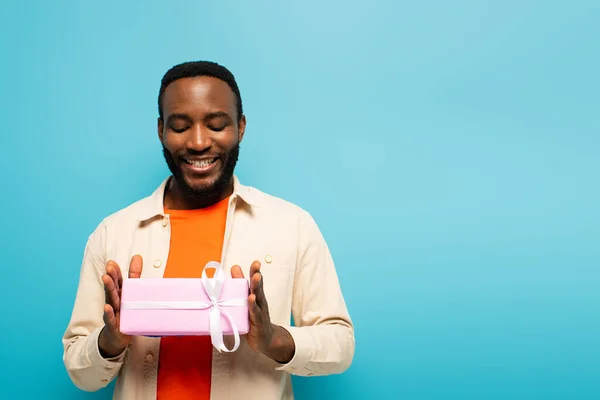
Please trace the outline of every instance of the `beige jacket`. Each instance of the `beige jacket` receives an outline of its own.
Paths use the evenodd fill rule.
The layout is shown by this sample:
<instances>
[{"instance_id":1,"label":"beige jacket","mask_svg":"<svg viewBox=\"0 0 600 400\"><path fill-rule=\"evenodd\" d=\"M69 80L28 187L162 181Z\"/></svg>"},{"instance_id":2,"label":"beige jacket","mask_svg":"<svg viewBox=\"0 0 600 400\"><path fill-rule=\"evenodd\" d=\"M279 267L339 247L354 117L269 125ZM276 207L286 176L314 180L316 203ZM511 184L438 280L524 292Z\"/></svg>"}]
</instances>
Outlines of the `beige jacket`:
<instances>
[{"instance_id":1,"label":"beige jacket","mask_svg":"<svg viewBox=\"0 0 600 400\"><path fill-rule=\"evenodd\" d=\"M216 400L235 399L255 399L266 400L293 399L290 375L313 376L341 373L349 367L352 361L355 347L353 326L344 301L333 261L325 241L315 222L307 212L292 204L241 184L234 175L234 192L230 200L223 247L222 262L226 269L238 263L247 277L252 261L259 260L272 322L289 330L296 344L296 354L289 364L282 365L252 350L243 339L238 350L232 353L220 353L213 349L211 398ZM98 335L103 326L104 291L101 279L107 260L117 261L126 278L131 256L141 254L144 261L141 279L162 277L169 253L170 233L169 215L164 214L163 199L167 178L153 194L106 218L90 236L85 248L78 287L72 316L63 338L65 366L71 379L77 387L87 391L96 391L106 386L117 376L114 399L155 399L160 338L134 337L131 344L123 354L113 359L103 359L98 350ZM290 316L294 321L294 326L290 326Z\"/></svg>"}]
</instances>

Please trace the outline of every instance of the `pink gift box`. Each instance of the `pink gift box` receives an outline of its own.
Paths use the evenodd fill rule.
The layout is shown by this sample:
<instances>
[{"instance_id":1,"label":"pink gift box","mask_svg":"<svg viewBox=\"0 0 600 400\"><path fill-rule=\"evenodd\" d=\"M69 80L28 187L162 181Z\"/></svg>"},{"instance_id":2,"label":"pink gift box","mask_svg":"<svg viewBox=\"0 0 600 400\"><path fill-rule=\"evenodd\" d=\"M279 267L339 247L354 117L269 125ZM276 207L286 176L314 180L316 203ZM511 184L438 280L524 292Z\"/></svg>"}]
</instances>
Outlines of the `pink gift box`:
<instances>
[{"instance_id":1,"label":"pink gift box","mask_svg":"<svg viewBox=\"0 0 600 400\"><path fill-rule=\"evenodd\" d=\"M128 335L149 336L180 336L191 335L200 336L211 335L210 317L211 309L215 307L205 289L202 279L178 278L141 278L123 280L121 303L120 328L121 332ZM249 332L249 318L247 300L249 291L248 282L245 278L227 278L222 280L222 286L217 304L220 311L220 325L223 335L233 335L234 331L229 320L223 313L229 314L240 336ZM233 305L227 303L238 303Z\"/></svg>"}]
</instances>

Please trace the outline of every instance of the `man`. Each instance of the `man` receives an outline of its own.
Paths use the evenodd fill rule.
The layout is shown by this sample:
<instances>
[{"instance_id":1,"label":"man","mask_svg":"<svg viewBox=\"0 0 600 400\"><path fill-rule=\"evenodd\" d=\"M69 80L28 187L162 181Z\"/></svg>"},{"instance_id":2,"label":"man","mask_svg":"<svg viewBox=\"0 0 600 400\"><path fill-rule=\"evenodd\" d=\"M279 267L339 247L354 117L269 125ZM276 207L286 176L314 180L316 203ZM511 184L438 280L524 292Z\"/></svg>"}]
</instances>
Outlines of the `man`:
<instances>
[{"instance_id":1,"label":"man","mask_svg":"<svg viewBox=\"0 0 600 400\"><path fill-rule=\"evenodd\" d=\"M158 135L172 176L166 178L153 194L104 219L90 236L86 245L72 317L63 338L65 366L74 384L83 390L95 391L107 386L116 376L115 399L293 399L290 375L311 376L341 373L350 366L354 353L354 333L329 250L315 222L307 212L292 204L240 183L234 172L246 125L240 93L234 77L226 68L211 62L191 62L174 66L163 77L158 98ZM208 336L165 337L157 338L124 335L119 331L120 295L123 279L150 278L199 278L207 261L219 261L233 278L247 277L251 285L248 297L250 330L235 353L219 352L214 349Z\"/></svg>"}]
</instances>

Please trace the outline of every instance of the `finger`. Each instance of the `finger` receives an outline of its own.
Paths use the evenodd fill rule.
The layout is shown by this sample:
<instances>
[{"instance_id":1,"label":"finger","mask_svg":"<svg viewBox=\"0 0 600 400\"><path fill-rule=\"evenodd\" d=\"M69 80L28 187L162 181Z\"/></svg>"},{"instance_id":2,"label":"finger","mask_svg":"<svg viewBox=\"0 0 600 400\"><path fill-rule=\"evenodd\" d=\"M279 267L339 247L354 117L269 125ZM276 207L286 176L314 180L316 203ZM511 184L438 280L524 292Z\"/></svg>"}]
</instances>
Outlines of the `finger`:
<instances>
[{"instance_id":1,"label":"finger","mask_svg":"<svg viewBox=\"0 0 600 400\"><path fill-rule=\"evenodd\" d=\"M231 269L231 277L234 278L244 278L244 276L241 267L238 265L234 265Z\"/></svg>"},{"instance_id":2,"label":"finger","mask_svg":"<svg viewBox=\"0 0 600 400\"><path fill-rule=\"evenodd\" d=\"M112 278L117 289L118 291L120 287L119 283L119 279L120 269L117 263L111 260L110 259L107 263L106 270L107 274Z\"/></svg>"},{"instance_id":3,"label":"finger","mask_svg":"<svg viewBox=\"0 0 600 400\"><path fill-rule=\"evenodd\" d=\"M105 297L105 304L107 304L111 303L111 297L110 292L107 287L104 280L106 275L103 275L101 279L102 280Z\"/></svg>"},{"instance_id":4,"label":"finger","mask_svg":"<svg viewBox=\"0 0 600 400\"><path fill-rule=\"evenodd\" d=\"M258 283L259 283L260 279L254 276L259 275L261 265L259 261L254 261L251 265L249 278L250 276L250 287L251 293L253 293L258 289L257 284ZM256 279L258 279L259 280L257 283Z\"/></svg>"},{"instance_id":5,"label":"finger","mask_svg":"<svg viewBox=\"0 0 600 400\"><path fill-rule=\"evenodd\" d=\"M118 278L118 283L119 291L122 286L123 281L122 274L120 267L117 266Z\"/></svg>"},{"instance_id":6,"label":"finger","mask_svg":"<svg viewBox=\"0 0 600 400\"><path fill-rule=\"evenodd\" d=\"M256 296L254 294L250 294L248 298L248 308L249 310L250 320L253 325L260 325L261 322L262 324L262 314L260 309L257 304L256 300Z\"/></svg>"},{"instance_id":7,"label":"finger","mask_svg":"<svg viewBox=\"0 0 600 400\"><path fill-rule=\"evenodd\" d=\"M133 256L130 263L129 274L128 273L129 278L140 278L142 273L143 261L141 255L138 254Z\"/></svg>"},{"instance_id":8,"label":"finger","mask_svg":"<svg viewBox=\"0 0 600 400\"><path fill-rule=\"evenodd\" d=\"M255 273L260 271L261 264L259 261L255 260L251 265L250 272L250 277L252 277Z\"/></svg>"},{"instance_id":9,"label":"finger","mask_svg":"<svg viewBox=\"0 0 600 400\"><path fill-rule=\"evenodd\" d=\"M105 325L108 327L111 332L117 332L118 330L118 325L117 320L112 307L108 304L107 303L104 307L104 315L103 317Z\"/></svg>"},{"instance_id":10,"label":"finger","mask_svg":"<svg viewBox=\"0 0 600 400\"><path fill-rule=\"evenodd\" d=\"M106 303L112 306L113 309L117 311L120 309L120 299L114 282L110 275L106 274L102 276L102 281L104 285L105 289L105 293Z\"/></svg>"},{"instance_id":11,"label":"finger","mask_svg":"<svg viewBox=\"0 0 600 400\"><path fill-rule=\"evenodd\" d=\"M250 285L251 293L253 293L258 294L258 293L260 289L261 278L261 274L260 272L253 274L250 281Z\"/></svg>"},{"instance_id":12,"label":"finger","mask_svg":"<svg viewBox=\"0 0 600 400\"><path fill-rule=\"evenodd\" d=\"M120 300L119 295L113 280L109 275L106 274L102 276L102 281L104 285L106 303L110 305L114 309L118 311L120 306Z\"/></svg>"},{"instance_id":13,"label":"finger","mask_svg":"<svg viewBox=\"0 0 600 400\"><path fill-rule=\"evenodd\" d=\"M254 288L254 292L253 292L256 296L256 300L258 305L260 309L266 312L268 309L266 298L264 291L264 278L263 274L259 272L255 273L252 279L251 283Z\"/></svg>"}]
</instances>

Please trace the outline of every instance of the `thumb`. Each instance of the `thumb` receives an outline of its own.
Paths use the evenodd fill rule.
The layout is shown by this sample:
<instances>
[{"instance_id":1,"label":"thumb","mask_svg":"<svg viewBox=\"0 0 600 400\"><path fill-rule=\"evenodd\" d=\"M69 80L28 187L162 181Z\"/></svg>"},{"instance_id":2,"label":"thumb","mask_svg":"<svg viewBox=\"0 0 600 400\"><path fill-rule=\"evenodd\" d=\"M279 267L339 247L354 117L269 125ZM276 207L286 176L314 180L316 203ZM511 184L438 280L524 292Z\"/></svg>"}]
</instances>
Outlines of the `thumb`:
<instances>
[{"instance_id":1,"label":"thumb","mask_svg":"<svg viewBox=\"0 0 600 400\"><path fill-rule=\"evenodd\" d=\"M244 276L241 267L238 265L234 265L231 269L231 277L234 278L244 278Z\"/></svg>"},{"instance_id":2,"label":"thumb","mask_svg":"<svg viewBox=\"0 0 600 400\"><path fill-rule=\"evenodd\" d=\"M130 263L129 274L128 273L129 278L140 278L142 273L143 261L141 255L138 254L133 256Z\"/></svg>"}]
</instances>

